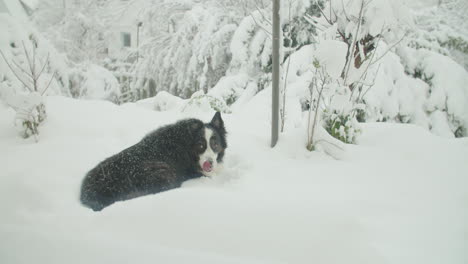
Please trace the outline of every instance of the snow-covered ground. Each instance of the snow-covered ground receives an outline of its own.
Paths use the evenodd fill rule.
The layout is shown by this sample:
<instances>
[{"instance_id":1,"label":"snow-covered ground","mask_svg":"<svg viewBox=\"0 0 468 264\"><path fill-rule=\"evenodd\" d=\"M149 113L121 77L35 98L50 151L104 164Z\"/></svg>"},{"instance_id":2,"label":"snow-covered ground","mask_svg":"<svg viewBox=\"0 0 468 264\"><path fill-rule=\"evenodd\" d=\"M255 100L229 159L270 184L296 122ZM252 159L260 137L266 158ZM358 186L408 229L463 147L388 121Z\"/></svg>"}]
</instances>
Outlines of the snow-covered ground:
<instances>
[{"instance_id":1,"label":"snow-covered ground","mask_svg":"<svg viewBox=\"0 0 468 264\"><path fill-rule=\"evenodd\" d=\"M0 263L329 263L425 263L468 263L468 138L450 139L438 137L418 126L383 123L362 124L363 132L356 145L348 145L338 161L320 152L308 152L305 148L306 136L303 122L297 122L282 135L276 149L269 148L269 105L261 102L268 95L260 95L233 114L223 116L229 135L224 171L214 178L202 178L187 182L179 189L115 204L98 213L82 207L78 200L80 184L86 172L103 159L135 143L149 131L189 115L174 111L157 112L147 109L151 102L118 106L108 102L76 100L63 97L47 97L48 117L42 126L39 143L19 138L13 126L14 112L0 104ZM199 111L190 114L208 121L214 112Z\"/></svg>"}]
</instances>

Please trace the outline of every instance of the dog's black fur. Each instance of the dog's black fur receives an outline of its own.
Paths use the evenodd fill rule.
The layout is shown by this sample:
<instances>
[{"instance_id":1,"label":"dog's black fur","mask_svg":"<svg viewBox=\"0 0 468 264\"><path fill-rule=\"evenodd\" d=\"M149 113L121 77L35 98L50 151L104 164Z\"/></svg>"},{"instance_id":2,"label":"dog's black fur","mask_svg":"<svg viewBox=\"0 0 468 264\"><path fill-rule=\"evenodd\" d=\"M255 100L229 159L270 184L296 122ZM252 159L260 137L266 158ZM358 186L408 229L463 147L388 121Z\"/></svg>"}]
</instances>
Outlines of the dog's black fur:
<instances>
[{"instance_id":1,"label":"dog's black fur","mask_svg":"<svg viewBox=\"0 0 468 264\"><path fill-rule=\"evenodd\" d=\"M222 150L218 153L217 161L222 162L224 151L227 147L226 138L226 132L223 121L219 112L217 112L210 123L206 124L197 119L186 119L173 124L162 127L148 134L138 143L103 161L88 173L82 182L80 199L82 204L94 210L99 211L117 201L122 201L179 187L185 180L203 176L199 163L199 154L204 152L207 144L204 135L204 128L211 128L219 141ZM200 142L205 142L204 148L200 146Z\"/></svg>"}]
</instances>

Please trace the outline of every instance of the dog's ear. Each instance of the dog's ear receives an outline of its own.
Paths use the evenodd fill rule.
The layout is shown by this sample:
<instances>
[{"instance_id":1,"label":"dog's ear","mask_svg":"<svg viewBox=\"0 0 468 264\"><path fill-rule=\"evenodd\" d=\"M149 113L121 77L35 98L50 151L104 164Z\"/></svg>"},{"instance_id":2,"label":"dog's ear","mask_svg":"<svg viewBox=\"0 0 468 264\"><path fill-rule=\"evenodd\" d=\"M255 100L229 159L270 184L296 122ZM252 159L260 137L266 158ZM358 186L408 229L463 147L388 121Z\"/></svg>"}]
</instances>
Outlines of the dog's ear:
<instances>
[{"instance_id":1,"label":"dog's ear","mask_svg":"<svg viewBox=\"0 0 468 264\"><path fill-rule=\"evenodd\" d=\"M216 112L210 123L213 127L220 129L224 129L224 123L221 117L221 116L220 112Z\"/></svg>"}]
</instances>

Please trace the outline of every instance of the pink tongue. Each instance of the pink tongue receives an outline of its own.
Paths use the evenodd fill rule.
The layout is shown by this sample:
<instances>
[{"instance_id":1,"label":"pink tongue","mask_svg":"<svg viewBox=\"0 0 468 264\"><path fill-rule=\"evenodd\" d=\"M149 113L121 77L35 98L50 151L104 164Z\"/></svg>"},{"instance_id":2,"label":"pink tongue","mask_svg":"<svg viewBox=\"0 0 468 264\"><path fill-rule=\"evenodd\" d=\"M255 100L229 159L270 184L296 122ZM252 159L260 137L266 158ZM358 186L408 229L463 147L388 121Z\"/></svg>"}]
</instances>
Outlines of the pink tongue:
<instances>
[{"instance_id":1,"label":"pink tongue","mask_svg":"<svg viewBox=\"0 0 468 264\"><path fill-rule=\"evenodd\" d=\"M203 170L207 172L210 172L212 170L212 166L210 162L209 161L205 161L203 164Z\"/></svg>"}]
</instances>

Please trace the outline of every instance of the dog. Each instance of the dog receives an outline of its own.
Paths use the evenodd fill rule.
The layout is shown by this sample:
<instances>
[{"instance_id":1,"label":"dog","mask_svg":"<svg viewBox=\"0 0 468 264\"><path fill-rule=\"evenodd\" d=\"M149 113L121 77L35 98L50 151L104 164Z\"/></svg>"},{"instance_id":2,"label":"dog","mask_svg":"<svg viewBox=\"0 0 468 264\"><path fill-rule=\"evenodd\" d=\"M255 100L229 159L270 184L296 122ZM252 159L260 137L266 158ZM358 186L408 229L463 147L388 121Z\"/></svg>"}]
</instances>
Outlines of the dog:
<instances>
[{"instance_id":1,"label":"dog","mask_svg":"<svg viewBox=\"0 0 468 264\"><path fill-rule=\"evenodd\" d=\"M104 160L87 173L82 183L80 197L81 203L95 211L100 211L106 207L118 201L123 201L146 195L153 194L180 187L183 182L187 180L204 176L212 177L220 167L227 147L226 130L220 113L216 112L210 123L204 123L198 119L185 119L172 124L161 127L148 134L138 143Z\"/></svg>"}]
</instances>

